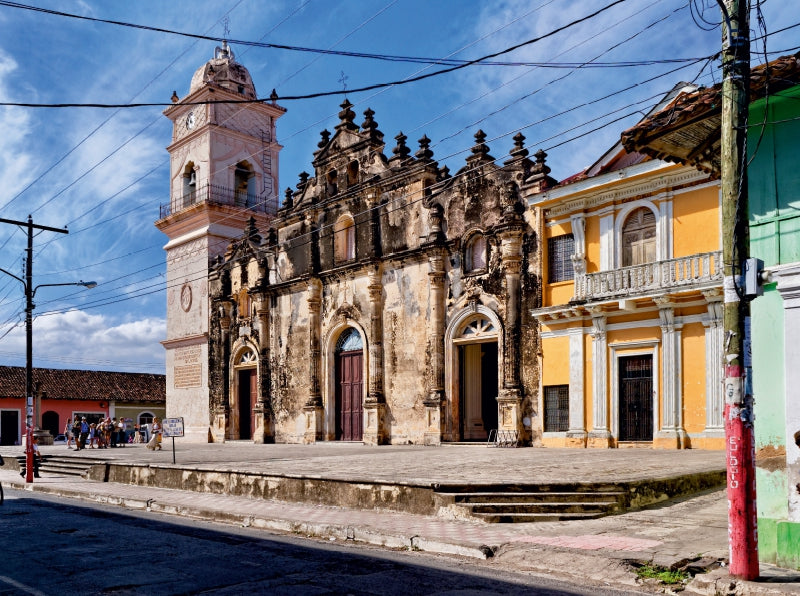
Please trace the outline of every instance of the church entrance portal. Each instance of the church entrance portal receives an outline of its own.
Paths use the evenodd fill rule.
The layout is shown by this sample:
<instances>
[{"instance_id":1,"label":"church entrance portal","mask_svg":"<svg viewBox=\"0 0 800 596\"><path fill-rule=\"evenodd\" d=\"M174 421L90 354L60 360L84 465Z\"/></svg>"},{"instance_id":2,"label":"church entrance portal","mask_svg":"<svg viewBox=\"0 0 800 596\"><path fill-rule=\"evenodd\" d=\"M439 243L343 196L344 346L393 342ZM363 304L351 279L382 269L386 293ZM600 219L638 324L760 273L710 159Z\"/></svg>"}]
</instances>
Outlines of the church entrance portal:
<instances>
[{"instance_id":1,"label":"church entrance portal","mask_svg":"<svg viewBox=\"0 0 800 596\"><path fill-rule=\"evenodd\" d=\"M238 371L238 393L237 397L238 407L239 433L239 439L251 439L255 423L253 411L256 405L257 399L257 373L256 369L245 369Z\"/></svg>"},{"instance_id":2,"label":"church entrance portal","mask_svg":"<svg viewBox=\"0 0 800 596\"><path fill-rule=\"evenodd\" d=\"M363 344L359 332L353 328L349 328L342 333L336 346L335 355L336 378L335 394L335 416L336 424L335 435L337 440L348 441L363 441Z\"/></svg>"},{"instance_id":3,"label":"church entrance portal","mask_svg":"<svg viewBox=\"0 0 800 596\"><path fill-rule=\"evenodd\" d=\"M487 439L490 431L498 427L498 407L497 403L498 381L498 351L496 342L488 342L463 345L459 346L460 378L461 397L460 402L460 434L463 441L483 441Z\"/></svg>"}]
</instances>

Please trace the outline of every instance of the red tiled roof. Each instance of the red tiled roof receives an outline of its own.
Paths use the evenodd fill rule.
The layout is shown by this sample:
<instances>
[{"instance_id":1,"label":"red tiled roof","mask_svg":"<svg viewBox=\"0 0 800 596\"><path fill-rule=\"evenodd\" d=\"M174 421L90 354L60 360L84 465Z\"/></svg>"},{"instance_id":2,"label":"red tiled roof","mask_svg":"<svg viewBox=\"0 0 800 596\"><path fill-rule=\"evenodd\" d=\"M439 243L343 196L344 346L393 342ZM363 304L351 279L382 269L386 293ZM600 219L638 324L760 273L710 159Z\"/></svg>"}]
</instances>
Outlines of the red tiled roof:
<instances>
[{"instance_id":1,"label":"red tiled roof","mask_svg":"<svg viewBox=\"0 0 800 596\"><path fill-rule=\"evenodd\" d=\"M42 391L46 392L48 399L81 399L103 401L164 403L166 398L166 376L157 374L35 368L33 372L34 387L39 382ZM24 397L25 389L25 367L0 366L0 397Z\"/></svg>"},{"instance_id":2,"label":"red tiled roof","mask_svg":"<svg viewBox=\"0 0 800 596\"><path fill-rule=\"evenodd\" d=\"M714 174L719 174L719 150L722 102L721 97L722 83L709 88L700 88L691 92L679 94L662 109L622 133L622 143L628 151L639 151L656 158L691 165ZM750 102L797 85L800 80L800 52L753 67L750 74Z\"/></svg>"}]
</instances>

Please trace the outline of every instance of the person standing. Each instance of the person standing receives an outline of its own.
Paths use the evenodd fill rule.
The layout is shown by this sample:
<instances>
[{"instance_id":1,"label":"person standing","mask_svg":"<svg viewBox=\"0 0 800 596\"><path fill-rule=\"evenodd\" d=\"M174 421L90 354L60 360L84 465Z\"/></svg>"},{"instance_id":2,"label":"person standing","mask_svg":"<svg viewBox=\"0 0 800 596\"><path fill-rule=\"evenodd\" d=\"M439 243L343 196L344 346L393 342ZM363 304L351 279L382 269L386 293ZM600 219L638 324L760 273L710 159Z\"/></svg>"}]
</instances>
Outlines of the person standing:
<instances>
[{"instance_id":1,"label":"person standing","mask_svg":"<svg viewBox=\"0 0 800 596\"><path fill-rule=\"evenodd\" d=\"M162 429L160 420L158 417L154 417L152 423L150 427L151 437L147 444L147 448L153 450L161 450L161 431Z\"/></svg>"},{"instance_id":2,"label":"person standing","mask_svg":"<svg viewBox=\"0 0 800 596\"><path fill-rule=\"evenodd\" d=\"M74 440L75 440L76 450L80 450L81 448L80 440L81 422L78 416L75 416L72 426L72 432Z\"/></svg>"},{"instance_id":3,"label":"person standing","mask_svg":"<svg viewBox=\"0 0 800 596\"><path fill-rule=\"evenodd\" d=\"M68 419L65 424L64 432L66 439L66 447L71 450L71 445L73 441L74 436L72 428L72 422Z\"/></svg>"},{"instance_id":4,"label":"person standing","mask_svg":"<svg viewBox=\"0 0 800 596\"><path fill-rule=\"evenodd\" d=\"M90 429L89 425L85 416L80 420L80 445L79 449L85 449L87 440L89 435Z\"/></svg>"}]
</instances>

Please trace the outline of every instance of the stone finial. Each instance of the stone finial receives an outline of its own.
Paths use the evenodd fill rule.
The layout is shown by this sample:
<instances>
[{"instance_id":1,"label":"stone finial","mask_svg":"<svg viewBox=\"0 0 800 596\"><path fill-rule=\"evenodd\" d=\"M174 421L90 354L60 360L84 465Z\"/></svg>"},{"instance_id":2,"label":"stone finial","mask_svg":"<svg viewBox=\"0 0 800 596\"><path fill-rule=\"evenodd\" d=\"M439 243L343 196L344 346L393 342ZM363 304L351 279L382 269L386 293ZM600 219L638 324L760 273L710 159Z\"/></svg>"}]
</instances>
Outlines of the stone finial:
<instances>
[{"instance_id":1,"label":"stone finial","mask_svg":"<svg viewBox=\"0 0 800 596\"><path fill-rule=\"evenodd\" d=\"M284 195L283 208L287 209L291 209L293 206L293 190L288 186L285 190Z\"/></svg>"},{"instance_id":2,"label":"stone finial","mask_svg":"<svg viewBox=\"0 0 800 596\"><path fill-rule=\"evenodd\" d=\"M366 132L371 139L380 141L383 137L383 133L377 128L378 124L373 117L375 113L371 108L367 108L364 112L365 119L361 125L362 132Z\"/></svg>"},{"instance_id":3,"label":"stone finial","mask_svg":"<svg viewBox=\"0 0 800 596\"><path fill-rule=\"evenodd\" d=\"M244 235L247 240L256 244L260 244L261 240L261 237L258 232L255 221L254 217L251 216L248 220L244 231Z\"/></svg>"},{"instance_id":4,"label":"stone finial","mask_svg":"<svg viewBox=\"0 0 800 596\"><path fill-rule=\"evenodd\" d=\"M433 152L429 147L431 140L425 135L418 140L420 149L414 154L418 159L422 161L429 161L433 156Z\"/></svg>"},{"instance_id":5,"label":"stone finial","mask_svg":"<svg viewBox=\"0 0 800 596\"><path fill-rule=\"evenodd\" d=\"M277 248L278 242L278 235L277 231L274 227L270 227L267 234L267 248L273 249Z\"/></svg>"},{"instance_id":6,"label":"stone finial","mask_svg":"<svg viewBox=\"0 0 800 596\"><path fill-rule=\"evenodd\" d=\"M501 204L503 208L502 218L505 223L517 222L520 218L519 211L521 207L518 200L518 188L516 182L509 180L503 184L501 191Z\"/></svg>"},{"instance_id":7,"label":"stone finial","mask_svg":"<svg viewBox=\"0 0 800 596\"><path fill-rule=\"evenodd\" d=\"M273 88L269 96L269 99L274 103L276 102L278 98L278 93L277 95L276 89Z\"/></svg>"},{"instance_id":8,"label":"stone finial","mask_svg":"<svg viewBox=\"0 0 800 596\"><path fill-rule=\"evenodd\" d=\"M476 143L471 150L472 154L467 160L477 159L481 160L491 158L489 154L489 148L485 143L486 135L483 131L479 129L474 136Z\"/></svg>"},{"instance_id":9,"label":"stone finial","mask_svg":"<svg viewBox=\"0 0 800 596\"><path fill-rule=\"evenodd\" d=\"M397 144L392 150L393 156L398 159L403 160L407 159L410 154L410 150L406 144L407 136L401 132L395 137Z\"/></svg>"},{"instance_id":10,"label":"stone finial","mask_svg":"<svg viewBox=\"0 0 800 596\"><path fill-rule=\"evenodd\" d=\"M336 127L337 129L344 128L350 130L358 130L358 126L354 123L355 113L352 109L353 105L347 98L339 105L342 109L338 114L340 122Z\"/></svg>"},{"instance_id":11,"label":"stone finial","mask_svg":"<svg viewBox=\"0 0 800 596\"><path fill-rule=\"evenodd\" d=\"M542 191L557 183L549 175L551 169L547 166L545 162L547 155L543 150L539 149L534 155L536 161L530 169L530 174L525 180L525 185L538 185L537 193Z\"/></svg>"},{"instance_id":12,"label":"stone finial","mask_svg":"<svg viewBox=\"0 0 800 596\"><path fill-rule=\"evenodd\" d=\"M176 91L174 90L172 95L171 98L172 103L177 103L179 100L179 98Z\"/></svg>"},{"instance_id":13,"label":"stone finial","mask_svg":"<svg viewBox=\"0 0 800 596\"><path fill-rule=\"evenodd\" d=\"M298 190L302 192L306 186L310 175L304 171L299 174L299 181L296 187Z\"/></svg>"},{"instance_id":14,"label":"stone finial","mask_svg":"<svg viewBox=\"0 0 800 596\"><path fill-rule=\"evenodd\" d=\"M320 149L324 148L329 143L331 134L326 128L320 132L321 139L317 145Z\"/></svg>"}]
</instances>

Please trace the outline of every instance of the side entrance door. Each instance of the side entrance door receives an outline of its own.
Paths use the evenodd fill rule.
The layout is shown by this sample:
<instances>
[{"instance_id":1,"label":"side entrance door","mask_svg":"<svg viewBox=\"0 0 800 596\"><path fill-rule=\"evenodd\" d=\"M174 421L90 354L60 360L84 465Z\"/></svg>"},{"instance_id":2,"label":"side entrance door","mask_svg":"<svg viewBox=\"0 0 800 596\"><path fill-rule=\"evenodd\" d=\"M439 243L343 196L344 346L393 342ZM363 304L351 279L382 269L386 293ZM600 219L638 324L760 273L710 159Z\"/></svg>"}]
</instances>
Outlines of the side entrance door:
<instances>
[{"instance_id":1,"label":"side entrance door","mask_svg":"<svg viewBox=\"0 0 800 596\"><path fill-rule=\"evenodd\" d=\"M254 369L239 370L238 377L238 404L239 426L239 439L251 439L255 427L254 410L257 400L257 371Z\"/></svg>"},{"instance_id":2,"label":"side entrance door","mask_svg":"<svg viewBox=\"0 0 800 596\"><path fill-rule=\"evenodd\" d=\"M621 357L619 363L620 384L619 391L619 441L653 441L653 398L652 355Z\"/></svg>"},{"instance_id":3,"label":"side entrance door","mask_svg":"<svg viewBox=\"0 0 800 596\"><path fill-rule=\"evenodd\" d=\"M15 410L5 410L0 412L0 445L7 446L15 444L19 438L20 426L19 412Z\"/></svg>"},{"instance_id":4,"label":"side entrance door","mask_svg":"<svg viewBox=\"0 0 800 596\"><path fill-rule=\"evenodd\" d=\"M336 439L344 441L363 441L363 406L362 402L363 388L363 354L362 350L337 353L336 370L337 374L336 391Z\"/></svg>"}]
</instances>

